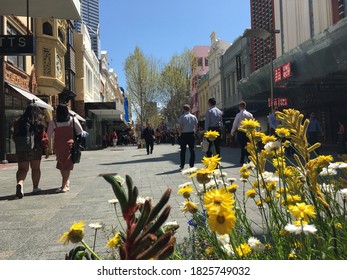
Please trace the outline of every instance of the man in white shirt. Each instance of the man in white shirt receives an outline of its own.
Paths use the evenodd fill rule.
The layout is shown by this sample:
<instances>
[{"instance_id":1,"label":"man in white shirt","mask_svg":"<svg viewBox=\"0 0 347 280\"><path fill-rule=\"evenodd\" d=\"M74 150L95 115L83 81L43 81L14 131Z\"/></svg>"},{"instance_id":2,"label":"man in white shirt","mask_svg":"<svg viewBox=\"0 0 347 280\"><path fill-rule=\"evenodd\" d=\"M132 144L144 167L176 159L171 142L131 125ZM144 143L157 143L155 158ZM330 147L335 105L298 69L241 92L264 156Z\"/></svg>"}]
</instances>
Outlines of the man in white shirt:
<instances>
[{"instance_id":1,"label":"man in white shirt","mask_svg":"<svg viewBox=\"0 0 347 280\"><path fill-rule=\"evenodd\" d=\"M253 115L249 112L246 109L246 102L242 100L239 104L239 108L240 112L236 114L233 124L231 132L232 137L233 136L237 130L237 138L239 142L241 151L240 162L240 164L243 164L245 160L245 156L248 159L249 154L245 148L247 144L248 140L248 138L244 132L238 130L239 126L240 128L241 122L245 119L253 119Z\"/></svg>"},{"instance_id":2,"label":"man in white shirt","mask_svg":"<svg viewBox=\"0 0 347 280\"><path fill-rule=\"evenodd\" d=\"M195 139L194 134L196 131L198 123L196 116L190 113L190 107L187 103L183 107L184 113L179 117L178 121L180 126L179 125L180 141L180 166L179 170L183 170L185 163L186 145L187 147L187 144L190 152L190 156L189 163L190 167L194 167L195 159L195 150L194 152L195 144Z\"/></svg>"},{"instance_id":3,"label":"man in white shirt","mask_svg":"<svg viewBox=\"0 0 347 280\"><path fill-rule=\"evenodd\" d=\"M220 134L219 135L214 141L215 154L218 154L220 157L221 151L220 146L221 142L221 138L222 116L223 112L216 107L216 102L215 98L210 98L208 101L209 108L206 113L205 116L205 132L210 130L212 131L216 131ZM209 144L209 146L208 150L206 153L206 157L211 157L213 153L212 150L212 141L208 140Z\"/></svg>"}]
</instances>

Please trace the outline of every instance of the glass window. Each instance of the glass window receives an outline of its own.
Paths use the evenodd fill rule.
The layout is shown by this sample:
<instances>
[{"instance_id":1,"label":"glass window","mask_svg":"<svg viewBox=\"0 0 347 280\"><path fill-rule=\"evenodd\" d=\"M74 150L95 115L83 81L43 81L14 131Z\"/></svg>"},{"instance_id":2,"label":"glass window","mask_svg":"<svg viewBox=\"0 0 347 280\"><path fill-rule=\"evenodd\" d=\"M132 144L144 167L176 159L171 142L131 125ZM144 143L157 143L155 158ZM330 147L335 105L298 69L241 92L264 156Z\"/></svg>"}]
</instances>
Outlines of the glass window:
<instances>
[{"instance_id":1,"label":"glass window","mask_svg":"<svg viewBox=\"0 0 347 280\"><path fill-rule=\"evenodd\" d=\"M62 31L59 27L58 32L58 38L63 44L64 42L64 36Z\"/></svg>"},{"instance_id":2,"label":"glass window","mask_svg":"<svg viewBox=\"0 0 347 280\"><path fill-rule=\"evenodd\" d=\"M205 66L208 66L208 60L209 59L205 58Z\"/></svg>"},{"instance_id":3,"label":"glass window","mask_svg":"<svg viewBox=\"0 0 347 280\"><path fill-rule=\"evenodd\" d=\"M11 63L11 64L20 69L24 71L25 71L25 56L8 56L7 58L7 62ZM11 24L7 24L7 34L10 35L20 35L20 34Z\"/></svg>"},{"instance_id":4,"label":"glass window","mask_svg":"<svg viewBox=\"0 0 347 280\"><path fill-rule=\"evenodd\" d=\"M198 66L203 66L203 60L200 56L198 59Z\"/></svg>"},{"instance_id":5,"label":"glass window","mask_svg":"<svg viewBox=\"0 0 347 280\"><path fill-rule=\"evenodd\" d=\"M48 22L44 22L43 25L43 34L51 36L53 36L53 30L52 25Z\"/></svg>"}]
</instances>

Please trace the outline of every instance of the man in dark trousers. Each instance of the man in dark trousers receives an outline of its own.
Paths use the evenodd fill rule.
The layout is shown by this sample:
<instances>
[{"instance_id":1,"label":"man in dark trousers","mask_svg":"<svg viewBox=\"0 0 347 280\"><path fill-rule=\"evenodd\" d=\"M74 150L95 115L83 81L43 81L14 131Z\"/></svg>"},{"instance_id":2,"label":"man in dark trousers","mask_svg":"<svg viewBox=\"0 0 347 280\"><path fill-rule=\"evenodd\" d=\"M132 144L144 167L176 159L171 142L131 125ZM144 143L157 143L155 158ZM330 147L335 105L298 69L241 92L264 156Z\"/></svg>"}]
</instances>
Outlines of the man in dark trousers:
<instances>
[{"instance_id":1,"label":"man in dark trousers","mask_svg":"<svg viewBox=\"0 0 347 280\"><path fill-rule=\"evenodd\" d=\"M239 104L239 108L240 112L236 114L233 124L231 132L231 134L233 137L236 131L237 133L237 138L239 142L241 151L240 160L240 164L244 164L245 157L248 163L248 157L249 153L247 152L246 147L248 140L248 138L244 132L238 130L239 126L240 128L241 122L245 119L253 119L253 115L249 112L246 109L246 102L242 101Z\"/></svg>"},{"instance_id":2,"label":"man in dark trousers","mask_svg":"<svg viewBox=\"0 0 347 280\"><path fill-rule=\"evenodd\" d=\"M155 138L154 134L154 130L152 128L150 123L148 123L147 122L146 127L143 131L143 135L142 138L144 138L146 143L147 156L149 153L153 154L154 138Z\"/></svg>"},{"instance_id":3,"label":"man in dark trousers","mask_svg":"<svg viewBox=\"0 0 347 280\"><path fill-rule=\"evenodd\" d=\"M181 171L184 167L185 163L185 159L186 147L188 145L190 153L190 158L189 163L190 167L194 167L195 159L195 150L194 152L195 144L195 139L194 134L197 128L198 122L196 116L190 113L190 106L187 104L183 106L184 113L180 116L178 120L179 124L180 142L180 169Z\"/></svg>"},{"instance_id":4,"label":"man in dark trousers","mask_svg":"<svg viewBox=\"0 0 347 280\"><path fill-rule=\"evenodd\" d=\"M209 108L206 113L205 116L205 132L208 131L217 131L220 135L215 139L213 144L215 149L215 153L219 155L219 157L221 153L220 148L221 138L222 116L222 111L217 108L216 106L216 102L215 98L210 98L208 101ZM213 153L212 148L212 141L208 140L209 144L209 147L206 153L206 157L211 157Z\"/></svg>"}]
</instances>

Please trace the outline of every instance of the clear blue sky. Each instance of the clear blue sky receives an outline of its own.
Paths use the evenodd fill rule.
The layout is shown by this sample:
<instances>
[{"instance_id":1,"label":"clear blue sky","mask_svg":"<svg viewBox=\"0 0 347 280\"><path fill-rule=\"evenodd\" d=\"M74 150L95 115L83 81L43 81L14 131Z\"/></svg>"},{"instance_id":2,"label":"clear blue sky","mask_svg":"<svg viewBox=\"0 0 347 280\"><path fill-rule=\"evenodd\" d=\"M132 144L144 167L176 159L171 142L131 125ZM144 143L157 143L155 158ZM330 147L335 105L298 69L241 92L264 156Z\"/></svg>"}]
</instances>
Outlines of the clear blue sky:
<instances>
[{"instance_id":1,"label":"clear blue sky","mask_svg":"<svg viewBox=\"0 0 347 280\"><path fill-rule=\"evenodd\" d=\"M108 51L109 67L114 69L118 76L119 85L126 89L126 81L123 69L125 59L132 53L137 45L146 55L162 60L165 64L173 55L182 53L184 49L191 49L195 46L202 45L210 46L210 35L214 30L219 38L231 43L244 32L245 28L250 28L250 0L244 0L173 0L100 0L100 16L101 50Z\"/></svg>"}]
</instances>

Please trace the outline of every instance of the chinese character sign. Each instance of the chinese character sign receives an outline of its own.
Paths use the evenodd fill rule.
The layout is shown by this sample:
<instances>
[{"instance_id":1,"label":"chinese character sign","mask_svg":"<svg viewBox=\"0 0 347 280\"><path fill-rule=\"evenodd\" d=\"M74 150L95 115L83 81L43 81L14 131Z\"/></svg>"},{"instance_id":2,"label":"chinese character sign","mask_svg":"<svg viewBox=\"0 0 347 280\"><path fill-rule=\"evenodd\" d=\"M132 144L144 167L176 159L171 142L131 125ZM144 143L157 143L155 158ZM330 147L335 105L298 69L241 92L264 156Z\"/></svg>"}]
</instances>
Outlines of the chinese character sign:
<instances>
[{"instance_id":1,"label":"chinese character sign","mask_svg":"<svg viewBox=\"0 0 347 280\"><path fill-rule=\"evenodd\" d=\"M278 67L274 69L274 82L278 82L282 80L282 68L280 67Z\"/></svg>"},{"instance_id":2,"label":"chinese character sign","mask_svg":"<svg viewBox=\"0 0 347 280\"><path fill-rule=\"evenodd\" d=\"M282 80L289 78L291 75L291 64L292 63L288 62L274 69L274 82L280 82Z\"/></svg>"},{"instance_id":3,"label":"chinese character sign","mask_svg":"<svg viewBox=\"0 0 347 280\"><path fill-rule=\"evenodd\" d=\"M283 79L289 78L291 75L291 63L289 62L285 63L287 64L282 65L282 75Z\"/></svg>"}]
</instances>

